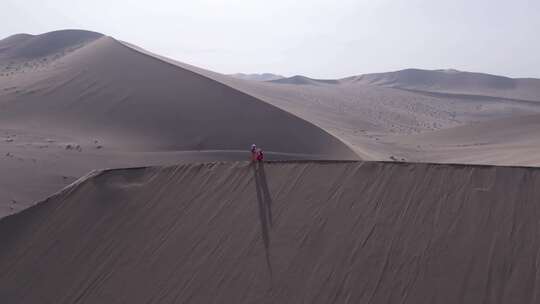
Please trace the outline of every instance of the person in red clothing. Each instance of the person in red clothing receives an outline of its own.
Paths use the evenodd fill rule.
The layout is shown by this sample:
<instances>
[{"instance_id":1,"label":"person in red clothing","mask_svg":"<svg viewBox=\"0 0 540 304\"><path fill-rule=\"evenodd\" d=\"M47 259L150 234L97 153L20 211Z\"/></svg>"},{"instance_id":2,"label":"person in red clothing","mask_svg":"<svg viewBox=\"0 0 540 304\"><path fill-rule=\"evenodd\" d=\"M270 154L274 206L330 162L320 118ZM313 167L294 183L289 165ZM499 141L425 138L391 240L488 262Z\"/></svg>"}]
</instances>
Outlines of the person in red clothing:
<instances>
[{"instance_id":1,"label":"person in red clothing","mask_svg":"<svg viewBox=\"0 0 540 304\"><path fill-rule=\"evenodd\" d=\"M262 149L258 148L260 149L257 149L257 161L261 162L261 160L262 162L264 157Z\"/></svg>"},{"instance_id":2,"label":"person in red clothing","mask_svg":"<svg viewBox=\"0 0 540 304\"><path fill-rule=\"evenodd\" d=\"M252 162L256 161L257 159L257 148L255 144L252 144L251 149L251 158Z\"/></svg>"}]
</instances>

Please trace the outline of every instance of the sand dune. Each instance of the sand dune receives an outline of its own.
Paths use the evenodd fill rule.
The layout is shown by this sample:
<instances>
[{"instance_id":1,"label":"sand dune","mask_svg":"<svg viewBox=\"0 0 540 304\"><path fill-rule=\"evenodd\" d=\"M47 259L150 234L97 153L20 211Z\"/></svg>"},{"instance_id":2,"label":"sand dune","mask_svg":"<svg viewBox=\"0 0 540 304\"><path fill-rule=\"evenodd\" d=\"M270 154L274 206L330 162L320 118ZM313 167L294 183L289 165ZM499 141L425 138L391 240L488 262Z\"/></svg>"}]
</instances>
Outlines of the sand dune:
<instances>
[{"instance_id":1,"label":"sand dune","mask_svg":"<svg viewBox=\"0 0 540 304\"><path fill-rule=\"evenodd\" d=\"M338 84L339 82L338 80L314 79L299 75L297 75L292 77L273 80L271 81L272 83L285 84L290 84L305 85L310 84L308 85L330 84Z\"/></svg>"},{"instance_id":2,"label":"sand dune","mask_svg":"<svg viewBox=\"0 0 540 304\"><path fill-rule=\"evenodd\" d=\"M36 36L20 35L5 39L0 44L0 63L6 63L8 72L0 73L0 163L0 170L16 173L0 176L0 217L23 209L35 201L43 199L91 169L173 163L185 160L241 160L249 158L247 151L252 143L256 143L265 149L270 157L290 159L308 158L357 159L356 154L339 140L320 128L287 112L209 78L136 51L109 37L86 31L59 31Z\"/></svg>"},{"instance_id":3,"label":"sand dune","mask_svg":"<svg viewBox=\"0 0 540 304\"><path fill-rule=\"evenodd\" d=\"M37 35L19 34L0 40L0 244L0 302L15 303L420 303L537 303L539 287L536 266L540 243L536 235L538 214L535 207L540 193L540 168L499 166L504 165L540 166L540 80L511 78L450 70L427 71L414 69L324 81L301 76L271 80L271 75L222 75L151 53L133 45L93 32L70 30ZM245 162L251 142L265 148L267 160L290 160L252 164ZM420 163L415 162L495 164L490 166ZM357 162L357 158L398 162ZM102 170L102 168L136 167L132 169Z\"/></svg>"},{"instance_id":4,"label":"sand dune","mask_svg":"<svg viewBox=\"0 0 540 304\"><path fill-rule=\"evenodd\" d=\"M63 52L70 48L74 48L82 46L103 36L102 34L88 31L74 30L61 30L38 35L19 34L0 40L0 60L10 60L35 59L41 57L45 57L59 52Z\"/></svg>"},{"instance_id":5,"label":"sand dune","mask_svg":"<svg viewBox=\"0 0 540 304\"><path fill-rule=\"evenodd\" d=\"M540 170L533 168L365 162L303 162L267 163L258 168L241 162L198 164L95 172L91 176L38 205L0 221L0 298L10 303L124 302L129 303L175 302L180 303L345 303L536 303L539 288L535 264L540 244L536 235L538 212L536 205L540 187Z\"/></svg>"},{"instance_id":6,"label":"sand dune","mask_svg":"<svg viewBox=\"0 0 540 304\"><path fill-rule=\"evenodd\" d=\"M245 80L262 81L270 81L279 79L284 78L283 76L270 73L254 74L236 73L234 74L230 74L231 77Z\"/></svg>"},{"instance_id":7,"label":"sand dune","mask_svg":"<svg viewBox=\"0 0 540 304\"><path fill-rule=\"evenodd\" d=\"M432 91L390 86L358 80L358 76L337 80L315 80L300 75L275 81L261 82L247 81L206 70L151 53L135 46L126 44L138 51L220 82L283 109L317 125L349 145L364 159L381 160L451 161L444 158L444 154L434 155L419 152L415 149L410 149L410 145L400 146L408 140L395 140L401 136L409 139L412 135L437 131L495 120L525 116L540 112L540 102L516 98L532 92L540 91L540 80L532 79L513 79L484 74L449 71L434 71L412 70L417 72L425 82L417 82L432 87ZM533 161L531 157L509 159L523 153L512 146L506 146L497 153L501 158L490 157L486 162L478 158L461 159L465 162L497 164L500 159L505 164L517 165L525 163L538 166L540 162ZM509 97L504 97L501 90L496 92L499 96L488 96L483 83L489 83L492 78L531 84L526 91L520 88L513 91L507 91ZM463 76L463 80L453 80L455 93L435 92L433 81L439 81L437 77L432 80L428 77L432 72L456 74L456 78ZM444 86L444 76L441 81L437 86ZM540 144L536 146L530 145L534 149L540 149ZM473 94L462 93L473 90ZM519 124L519 118L514 121ZM450 142L455 139L447 138Z\"/></svg>"},{"instance_id":8,"label":"sand dune","mask_svg":"<svg viewBox=\"0 0 540 304\"><path fill-rule=\"evenodd\" d=\"M21 210L52 193L92 169L167 164L192 160L242 160L248 157L245 151L251 143L260 144L275 159L351 159L478 163L539 166L540 161L537 156L540 145L535 136L512 143L505 131L510 127L520 134L536 134L536 125L522 123L520 118L540 112L540 102L525 100L537 93L537 80L527 80L464 72L411 70L334 80L319 80L301 76L261 82L244 80L206 70L154 54L132 45L93 32L77 31L59 31L41 35L16 35L0 41L0 63L6 71L0 69L0 170L14 174L0 176L0 217ZM479 138L473 146L462 133L479 134L508 140L487 145ZM476 127L492 121L508 121L492 127Z\"/></svg>"},{"instance_id":9,"label":"sand dune","mask_svg":"<svg viewBox=\"0 0 540 304\"><path fill-rule=\"evenodd\" d=\"M415 152L399 147L400 141L395 141L396 136L407 136L454 128L494 120L518 117L540 112L540 103L516 99L490 96L463 94L416 91L351 82L341 81L337 84L320 82L283 83L242 81L200 69L190 68L194 71L221 82L281 108L315 124L349 144L363 159L380 160L390 160L400 152L401 158L421 160ZM508 146L507 154L512 155L512 148ZM491 164L497 164L496 160L490 158ZM187 66L177 62L181 66Z\"/></svg>"},{"instance_id":10,"label":"sand dune","mask_svg":"<svg viewBox=\"0 0 540 304\"><path fill-rule=\"evenodd\" d=\"M408 69L393 72L368 74L343 79L344 81L361 83L373 85L437 92L479 95L537 101L540 101L540 79L514 78L478 73L465 72L454 70L431 70Z\"/></svg>"},{"instance_id":11,"label":"sand dune","mask_svg":"<svg viewBox=\"0 0 540 304\"><path fill-rule=\"evenodd\" d=\"M348 148L322 130L296 117L245 94L187 70L170 65L126 48L111 38L103 37L61 59L61 67L47 71L46 79L20 79L24 84L18 89L20 93L8 92L3 97L4 111L0 114L3 122L8 121L13 125L26 118L32 118L36 126L61 129L69 128L71 134L81 134L109 138L110 145L139 146L143 149L182 150L234 150L245 149L247 143L257 142L270 151L293 153L317 154L340 157L349 157L353 155Z\"/></svg>"},{"instance_id":12,"label":"sand dune","mask_svg":"<svg viewBox=\"0 0 540 304\"><path fill-rule=\"evenodd\" d=\"M413 86L395 87L359 80L359 76L335 80L318 80L299 75L274 81L260 82L247 81L203 69L149 52L136 46L125 43L130 47L148 55L189 70L227 85L283 109L317 125L348 144L364 159L380 160L393 158L398 152L407 159L418 159L417 155L407 155L408 150L399 149L398 142L386 143L397 135L411 135L436 131L493 120L530 115L532 113L540 113L540 102L516 98L531 93L534 97L540 90L540 79L512 79L493 75L443 70L431 71L412 69L403 71L406 77L409 71L420 76L416 84L434 88L445 86L445 82L454 83L455 93L450 93L413 89ZM501 79L512 82L527 83L526 89L518 88L512 91L505 91L509 97L503 97L504 85L500 86L497 97L486 95L485 83L498 82L491 79ZM433 73L454 74L450 82L443 77L429 77ZM401 71L381 74L386 77L401 73ZM462 93L472 91L472 94Z\"/></svg>"}]
</instances>

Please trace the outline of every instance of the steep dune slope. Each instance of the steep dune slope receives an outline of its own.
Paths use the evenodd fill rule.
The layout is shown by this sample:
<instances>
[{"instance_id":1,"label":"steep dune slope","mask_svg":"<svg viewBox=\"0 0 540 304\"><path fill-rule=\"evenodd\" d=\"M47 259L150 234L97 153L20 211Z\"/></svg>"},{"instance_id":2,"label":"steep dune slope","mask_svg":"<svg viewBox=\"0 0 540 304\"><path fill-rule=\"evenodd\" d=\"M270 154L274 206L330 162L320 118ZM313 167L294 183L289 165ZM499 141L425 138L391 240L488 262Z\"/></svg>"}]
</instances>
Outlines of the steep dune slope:
<instances>
[{"instance_id":1,"label":"steep dune slope","mask_svg":"<svg viewBox=\"0 0 540 304\"><path fill-rule=\"evenodd\" d=\"M34 82L30 79L20 79L24 84L18 93L8 91L3 97L2 105L5 110L0 113L3 122L14 124L24 119L31 118L35 126L57 128L70 128L69 132L109 138L117 143L121 141L128 145L147 146L171 150L241 150L254 141L263 145L267 150L290 153L318 154L339 157L350 157L354 154L343 144L322 130L290 114L224 85L194 73L141 54L121 45L111 38L104 37L77 51L64 57L58 65L47 72L45 77Z\"/></svg>"},{"instance_id":2,"label":"steep dune slope","mask_svg":"<svg viewBox=\"0 0 540 304\"><path fill-rule=\"evenodd\" d=\"M96 172L89 178L36 206L0 221L0 298L11 303L173 303L473 303L536 303L540 287L535 264L540 245L537 233L540 170L532 168L361 162L305 162L267 163L257 168L242 162L199 164Z\"/></svg>"}]
</instances>

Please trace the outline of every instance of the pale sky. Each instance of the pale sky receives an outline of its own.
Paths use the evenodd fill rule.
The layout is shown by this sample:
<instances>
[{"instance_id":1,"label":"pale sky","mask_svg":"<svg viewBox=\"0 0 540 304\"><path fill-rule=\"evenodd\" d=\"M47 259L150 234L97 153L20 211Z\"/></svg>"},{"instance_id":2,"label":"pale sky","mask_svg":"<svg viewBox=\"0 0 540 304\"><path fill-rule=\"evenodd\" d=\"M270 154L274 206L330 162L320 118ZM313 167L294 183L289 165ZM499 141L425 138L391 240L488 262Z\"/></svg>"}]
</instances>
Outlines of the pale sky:
<instances>
[{"instance_id":1,"label":"pale sky","mask_svg":"<svg viewBox=\"0 0 540 304\"><path fill-rule=\"evenodd\" d=\"M371 72L382 72L407 68L422 68L429 69L448 68L518 77L540 77L540 0L380 0L338 0L332 1L310 0L193 0L189 1L157 0L150 1L106 0L81 1L73 0L2 0L0 7L0 37L21 33L38 34L54 30L72 28L92 30L138 45L153 52L208 69L224 73L244 72L249 73L271 72L288 76L300 74L316 78L337 78Z\"/></svg>"}]
</instances>

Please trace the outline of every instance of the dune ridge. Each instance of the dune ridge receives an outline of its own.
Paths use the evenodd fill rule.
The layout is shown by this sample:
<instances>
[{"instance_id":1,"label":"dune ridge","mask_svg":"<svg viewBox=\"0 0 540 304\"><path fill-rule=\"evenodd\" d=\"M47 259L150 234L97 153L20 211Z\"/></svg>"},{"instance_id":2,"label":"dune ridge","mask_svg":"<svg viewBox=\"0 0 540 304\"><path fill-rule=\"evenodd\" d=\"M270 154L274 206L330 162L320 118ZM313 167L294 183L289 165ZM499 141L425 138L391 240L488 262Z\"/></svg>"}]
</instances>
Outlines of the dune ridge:
<instances>
[{"instance_id":1,"label":"dune ridge","mask_svg":"<svg viewBox=\"0 0 540 304\"><path fill-rule=\"evenodd\" d=\"M534 267L540 244L535 236L538 211L535 207L540 187L540 168L406 163L301 161L263 163L256 168L245 162L196 163L165 167L152 167L101 171L44 202L0 221L0 296L11 303L44 302L115 302L148 303L160 302L293 303L363 302L378 303L476 303L481 302L534 303L539 288Z\"/></svg>"}]
</instances>

